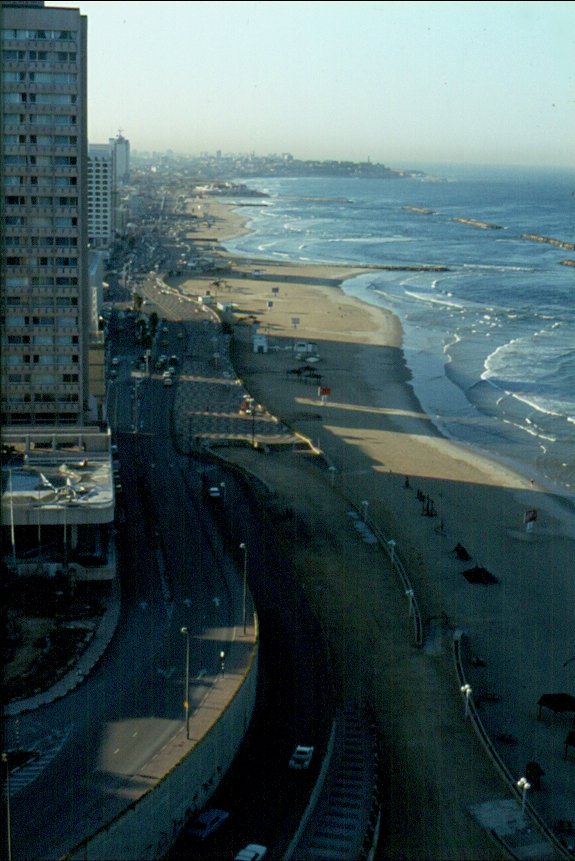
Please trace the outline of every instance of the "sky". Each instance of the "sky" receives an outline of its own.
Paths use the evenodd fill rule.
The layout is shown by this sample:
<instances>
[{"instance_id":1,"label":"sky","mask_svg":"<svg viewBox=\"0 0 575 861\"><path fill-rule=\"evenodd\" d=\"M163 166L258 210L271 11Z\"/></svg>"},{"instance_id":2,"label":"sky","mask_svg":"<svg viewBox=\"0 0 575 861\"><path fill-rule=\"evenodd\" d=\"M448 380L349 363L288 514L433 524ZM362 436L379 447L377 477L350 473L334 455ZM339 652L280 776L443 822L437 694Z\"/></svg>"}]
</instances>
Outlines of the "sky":
<instances>
[{"instance_id":1,"label":"sky","mask_svg":"<svg viewBox=\"0 0 575 861\"><path fill-rule=\"evenodd\" d=\"M101 144L121 131L134 150L185 153L291 153L295 158L370 161L407 168L418 163L452 163L575 166L575 2L388 2L384 0L343 2L218 2L90 0L71 2L46 1L46 6L77 7L88 17L89 140Z\"/></svg>"}]
</instances>

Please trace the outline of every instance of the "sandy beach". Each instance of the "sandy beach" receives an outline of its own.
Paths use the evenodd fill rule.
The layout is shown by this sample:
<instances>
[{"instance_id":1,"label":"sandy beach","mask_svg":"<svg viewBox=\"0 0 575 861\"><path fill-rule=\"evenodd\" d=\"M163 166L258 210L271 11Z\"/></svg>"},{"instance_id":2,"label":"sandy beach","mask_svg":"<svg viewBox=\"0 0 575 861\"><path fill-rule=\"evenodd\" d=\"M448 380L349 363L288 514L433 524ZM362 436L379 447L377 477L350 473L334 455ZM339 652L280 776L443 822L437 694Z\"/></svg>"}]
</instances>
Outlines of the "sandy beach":
<instances>
[{"instance_id":1,"label":"sandy beach","mask_svg":"<svg viewBox=\"0 0 575 861\"><path fill-rule=\"evenodd\" d=\"M337 284L363 270L343 267L285 265L231 257L219 249L225 268L220 273L180 279L180 288L193 295L216 294L219 302L233 305L234 365L251 395L295 431L310 439L323 455L323 468L286 450L264 458L249 449L230 449L223 455L260 476L278 497L278 504L292 507L306 524L306 540L289 543L293 563L322 622L333 656L339 698L368 703L375 711L387 748L389 780L380 858L493 858L502 857L471 814L475 806L510 795L465 720L451 653L452 633L461 628L480 666L467 668L476 700L489 693L489 705L481 705L481 718L491 735L511 734L516 742L499 750L512 774L521 777L529 760L540 761L546 773L543 790L529 799L550 825L557 819L575 819L575 753L564 759L562 746L573 715L549 715L537 721L537 700L544 692L575 692L574 581L575 531L571 504L545 492L511 469L441 437L412 392L402 350L402 330L396 316L346 296ZM411 643L407 601L383 553L354 538L347 514L350 502L393 538L410 575L425 624L424 649L415 649ZM218 241L237 235L244 220L223 202L205 198L193 206L210 222L198 228L197 246L206 240L213 254ZM314 368L321 377L312 385L289 373L300 366L293 348L296 341L313 343ZM493 574L494 585L472 585L462 574L476 564ZM268 353L252 352L253 319L268 339ZM525 511L539 512L532 533L524 525ZM471 557L465 565L452 552L459 542ZM318 385L330 391L322 400Z\"/></svg>"}]
</instances>

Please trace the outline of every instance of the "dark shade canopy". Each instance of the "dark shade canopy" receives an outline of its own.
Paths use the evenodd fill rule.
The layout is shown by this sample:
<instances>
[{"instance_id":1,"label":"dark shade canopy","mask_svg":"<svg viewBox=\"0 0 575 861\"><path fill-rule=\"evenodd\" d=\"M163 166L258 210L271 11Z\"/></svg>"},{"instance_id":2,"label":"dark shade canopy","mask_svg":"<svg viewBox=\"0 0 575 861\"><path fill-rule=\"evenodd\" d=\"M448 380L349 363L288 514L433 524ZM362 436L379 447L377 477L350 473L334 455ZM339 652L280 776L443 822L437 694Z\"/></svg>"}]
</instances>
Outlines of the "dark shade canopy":
<instances>
[{"instance_id":1,"label":"dark shade canopy","mask_svg":"<svg viewBox=\"0 0 575 861\"><path fill-rule=\"evenodd\" d=\"M545 707L555 712L566 712L575 711L575 696L565 693L553 693L551 694L543 694L538 701L539 709L539 717L541 717L541 708Z\"/></svg>"},{"instance_id":2,"label":"dark shade canopy","mask_svg":"<svg viewBox=\"0 0 575 861\"><path fill-rule=\"evenodd\" d=\"M498 579L482 566L474 566L474 567L463 572L463 576L471 583L484 585L495 584L499 582Z\"/></svg>"},{"instance_id":3,"label":"dark shade canopy","mask_svg":"<svg viewBox=\"0 0 575 861\"><path fill-rule=\"evenodd\" d=\"M453 552L459 560L464 561L470 561L471 557L465 547L461 543L457 543L457 545L453 548Z\"/></svg>"}]
</instances>

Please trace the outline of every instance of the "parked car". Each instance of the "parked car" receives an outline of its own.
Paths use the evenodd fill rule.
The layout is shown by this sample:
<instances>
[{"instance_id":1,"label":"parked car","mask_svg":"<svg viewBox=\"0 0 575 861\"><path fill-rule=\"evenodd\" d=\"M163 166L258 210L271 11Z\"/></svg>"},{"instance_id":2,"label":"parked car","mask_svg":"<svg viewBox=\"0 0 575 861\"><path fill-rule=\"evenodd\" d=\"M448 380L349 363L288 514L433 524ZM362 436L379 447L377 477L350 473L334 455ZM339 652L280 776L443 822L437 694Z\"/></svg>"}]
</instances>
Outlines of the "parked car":
<instances>
[{"instance_id":1,"label":"parked car","mask_svg":"<svg viewBox=\"0 0 575 861\"><path fill-rule=\"evenodd\" d=\"M289 766L291 769L300 770L306 769L309 767L314 751L314 746L309 746L297 745L289 762Z\"/></svg>"},{"instance_id":2,"label":"parked car","mask_svg":"<svg viewBox=\"0 0 575 861\"><path fill-rule=\"evenodd\" d=\"M261 861L267 853L267 847L259 844L249 844L237 853L233 861Z\"/></svg>"},{"instance_id":3,"label":"parked car","mask_svg":"<svg viewBox=\"0 0 575 861\"><path fill-rule=\"evenodd\" d=\"M188 834L200 840L204 840L219 828L229 816L229 812L215 808L208 808L197 816L186 830Z\"/></svg>"}]
</instances>

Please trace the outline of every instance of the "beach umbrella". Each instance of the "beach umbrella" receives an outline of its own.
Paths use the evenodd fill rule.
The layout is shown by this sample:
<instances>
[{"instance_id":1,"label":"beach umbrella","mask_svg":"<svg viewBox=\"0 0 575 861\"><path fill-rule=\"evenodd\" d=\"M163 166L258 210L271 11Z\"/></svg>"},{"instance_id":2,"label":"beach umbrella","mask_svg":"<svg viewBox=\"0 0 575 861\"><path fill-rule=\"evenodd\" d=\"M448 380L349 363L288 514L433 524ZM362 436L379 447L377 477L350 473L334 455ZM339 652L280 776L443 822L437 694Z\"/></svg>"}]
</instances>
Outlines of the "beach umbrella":
<instances>
[{"instance_id":1,"label":"beach umbrella","mask_svg":"<svg viewBox=\"0 0 575 861\"><path fill-rule=\"evenodd\" d=\"M454 548L452 552L456 555L459 560L464 561L470 561L471 557L464 546L458 542Z\"/></svg>"},{"instance_id":2,"label":"beach umbrella","mask_svg":"<svg viewBox=\"0 0 575 861\"><path fill-rule=\"evenodd\" d=\"M472 584L477 584L486 585L498 583L497 578L488 571L488 570L481 566L474 566L474 567L463 572L463 576Z\"/></svg>"},{"instance_id":3,"label":"beach umbrella","mask_svg":"<svg viewBox=\"0 0 575 861\"><path fill-rule=\"evenodd\" d=\"M543 706L557 713L575 711L575 696L561 692L562 693L543 694L538 701L539 709L538 719L541 717L541 710Z\"/></svg>"}]
</instances>

